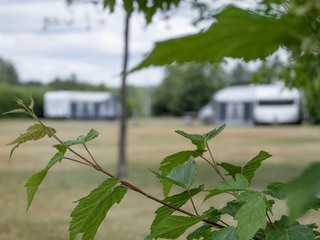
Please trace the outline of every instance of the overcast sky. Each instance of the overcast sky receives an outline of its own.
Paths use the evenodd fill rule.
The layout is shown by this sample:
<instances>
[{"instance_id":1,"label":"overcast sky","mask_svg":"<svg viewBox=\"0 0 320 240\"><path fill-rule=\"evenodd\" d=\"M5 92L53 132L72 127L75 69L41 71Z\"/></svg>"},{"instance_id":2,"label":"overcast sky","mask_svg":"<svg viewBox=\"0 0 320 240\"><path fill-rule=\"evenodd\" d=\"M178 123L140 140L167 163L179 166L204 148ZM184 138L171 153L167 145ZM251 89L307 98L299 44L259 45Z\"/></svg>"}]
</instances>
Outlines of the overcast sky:
<instances>
[{"instance_id":1,"label":"overcast sky","mask_svg":"<svg viewBox=\"0 0 320 240\"><path fill-rule=\"evenodd\" d=\"M123 45L123 25L124 15L120 8L111 16L107 11L102 10L102 6L94 6L90 4L80 4L67 7L64 0L0 0L0 56L12 62L16 67L22 81L37 80L47 83L55 77L66 77L73 73L77 75L79 79L90 81L98 84L103 83L109 86L118 86L120 82L121 60ZM182 15L176 15L169 21L163 21L158 15L150 26L146 26L142 15L134 15L131 22L131 34L130 47L131 53L130 66L137 64L152 47L154 42L171 37L195 32L196 30L190 23L190 19ZM129 76L129 83L137 85L151 85L158 84L162 78L161 69L148 69Z\"/></svg>"},{"instance_id":2,"label":"overcast sky","mask_svg":"<svg viewBox=\"0 0 320 240\"><path fill-rule=\"evenodd\" d=\"M109 86L119 86L122 61L124 14L120 7L112 14L102 8L101 4L96 6L89 4L77 4L67 7L64 0L0 0L0 56L12 62L15 66L22 81L36 80L46 83L57 77L65 78L74 73L81 80L89 81L96 84L105 84ZM158 14L154 19L153 23L147 26L142 15L138 14L133 15L131 22L130 50L131 54L129 63L131 67L137 64L151 49L155 42L178 36L194 33L200 30L190 24L191 20L187 11L181 11L181 7L175 12L169 20L165 21ZM163 77L163 68L150 68L128 76L128 83L135 85L155 85L160 83ZM226 0L214 1L208 0L209 2L222 4L231 3L239 3L247 7L252 7L253 0Z\"/></svg>"}]
</instances>

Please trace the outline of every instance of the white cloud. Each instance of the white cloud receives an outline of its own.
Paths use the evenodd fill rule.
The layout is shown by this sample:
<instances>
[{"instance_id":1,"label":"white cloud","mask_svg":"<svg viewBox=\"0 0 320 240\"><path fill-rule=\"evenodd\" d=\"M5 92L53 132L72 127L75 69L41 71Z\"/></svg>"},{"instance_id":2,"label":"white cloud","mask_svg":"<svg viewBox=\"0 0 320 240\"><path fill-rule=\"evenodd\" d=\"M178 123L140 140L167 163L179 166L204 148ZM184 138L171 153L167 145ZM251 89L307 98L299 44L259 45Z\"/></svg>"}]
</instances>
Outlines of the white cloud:
<instances>
[{"instance_id":1,"label":"white cloud","mask_svg":"<svg viewBox=\"0 0 320 240\"><path fill-rule=\"evenodd\" d=\"M14 63L22 80L29 80L36 79L47 82L57 76L67 76L74 72L81 79L87 80L93 83L104 83L117 87L120 83L121 59L123 48L123 26L124 14L119 8L112 16L101 9L92 5L76 5L68 9L63 0L59 1L38 0L28 1L12 0L0 2L0 55ZM173 17L170 21L164 21L157 15L152 24L147 27L142 15L135 14L131 20L130 47L131 56L130 61L131 67L141 60L143 55L149 51L155 42L173 36L194 32L196 29L189 24L189 19L178 15ZM161 81L162 73L160 69L155 70L151 68L129 76L128 83L136 85L157 84ZM45 17L60 24L47 25L47 30L43 31ZM61 24L61 22L72 22L72 25Z\"/></svg>"}]
</instances>

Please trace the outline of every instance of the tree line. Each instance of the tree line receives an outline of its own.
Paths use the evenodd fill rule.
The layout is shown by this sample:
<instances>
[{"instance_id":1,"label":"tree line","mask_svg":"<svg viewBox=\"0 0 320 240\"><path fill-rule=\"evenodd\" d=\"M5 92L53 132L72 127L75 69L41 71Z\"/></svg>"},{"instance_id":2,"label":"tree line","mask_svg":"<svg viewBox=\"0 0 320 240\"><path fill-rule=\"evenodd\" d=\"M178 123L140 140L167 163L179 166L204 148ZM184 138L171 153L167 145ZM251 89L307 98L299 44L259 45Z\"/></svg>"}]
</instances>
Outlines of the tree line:
<instances>
[{"instance_id":1,"label":"tree line","mask_svg":"<svg viewBox=\"0 0 320 240\"><path fill-rule=\"evenodd\" d=\"M224 64L190 63L178 65L170 65L165 68L165 75L162 84L156 87L148 88L128 86L128 112L129 116L143 116L146 114L145 103L151 95L151 111L154 116L181 116L188 112L196 112L209 102L213 94L224 87L236 85L244 85L254 83L269 83L279 80L284 80L288 82L290 72L290 65L283 62L276 57L271 60L264 61L256 64L253 68L241 61L237 62L233 67L228 67ZM43 117L43 96L46 91L59 90L102 91L110 91L118 95L117 89L109 88L104 85L94 85L81 81L74 73L65 78L57 77L47 84L43 84L39 81L29 81L25 83L21 82L15 67L10 61L0 58L0 111L5 112L12 107L14 96L26 100L32 95L36 101L35 110L38 116ZM311 123L320 124L320 119L320 98L318 93L320 90L320 85L318 81L314 81L303 87L305 101L306 112Z\"/></svg>"},{"instance_id":2,"label":"tree line","mask_svg":"<svg viewBox=\"0 0 320 240\"><path fill-rule=\"evenodd\" d=\"M272 60L266 61L259 63L252 69L246 64L242 62L237 62L233 67L223 64L189 63L178 65L173 65L166 67L165 77L163 82L156 90L153 101L153 110L156 115L166 115L171 114L180 116L188 112L197 111L203 106L208 103L215 92L225 87L237 85L247 85L253 83L270 83L276 81L278 81L283 78L285 66L277 57Z\"/></svg>"}]
</instances>

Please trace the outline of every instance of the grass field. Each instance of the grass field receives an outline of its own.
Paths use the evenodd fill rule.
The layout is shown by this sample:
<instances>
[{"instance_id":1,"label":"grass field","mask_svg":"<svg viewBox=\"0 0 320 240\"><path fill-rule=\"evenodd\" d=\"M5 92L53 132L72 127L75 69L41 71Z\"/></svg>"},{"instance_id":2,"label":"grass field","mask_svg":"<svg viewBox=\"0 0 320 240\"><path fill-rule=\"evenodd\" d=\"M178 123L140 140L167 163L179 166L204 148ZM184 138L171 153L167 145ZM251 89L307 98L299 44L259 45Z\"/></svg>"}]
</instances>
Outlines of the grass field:
<instances>
[{"instance_id":1,"label":"grass field","mask_svg":"<svg viewBox=\"0 0 320 240\"><path fill-rule=\"evenodd\" d=\"M55 143L52 139L46 139L37 143L32 142L24 146L20 146L14 155L11 163L8 162L10 148L7 144L32 124L31 120L1 120L0 126L0 240L68 240L69 215L75 205L74 201L85 195L105 179L105 176L86 167L67 162L55 166L49 174L40 188L28 213L26 213L26 199L24 185L29 176L43 168L54 153L54 149L49 147ZM261 169L257 171L254 187L262 190L271 181L286 181L298 175L309 163L320 160L320 127L300 126L262 126L260 127L228 127L211 144L215 157L217 161L229 161L238 165L249 160L261 150L267 151L274 156L265 162ZM195 124L190 126L184 125L180 119L157 119L147 122L129 122L128 150L129 172L129 181L149 192L161 198L161 187L148 169L157 169L160 162L167 155L183 150L192 150L193 148L189 141L174 133L174 130L180 129L190 133L205 133L214 127ZM129 240L142 240L148 233L154 212L159 205L134 193L130 192L120 205L111 210L98 233L96 239ZM48 121L47 124L56 128L60 137L65 140L73 139L93 128L100 132L100 137L88 144L95 157L104 168L114 173L117 159L118 127L118 122L87 121ZM204 182L209 186L214 186L218 181L217 177L212 176L212 171L205 163L200 161L198 165L198 182ZM313 221L320 224L320 217L311 212L300 221ZM284 203L280 203L276 208L274 219L286 211ZM209 202L217 206L221 206L221 198Z\"/></svg>"}]
</instances>

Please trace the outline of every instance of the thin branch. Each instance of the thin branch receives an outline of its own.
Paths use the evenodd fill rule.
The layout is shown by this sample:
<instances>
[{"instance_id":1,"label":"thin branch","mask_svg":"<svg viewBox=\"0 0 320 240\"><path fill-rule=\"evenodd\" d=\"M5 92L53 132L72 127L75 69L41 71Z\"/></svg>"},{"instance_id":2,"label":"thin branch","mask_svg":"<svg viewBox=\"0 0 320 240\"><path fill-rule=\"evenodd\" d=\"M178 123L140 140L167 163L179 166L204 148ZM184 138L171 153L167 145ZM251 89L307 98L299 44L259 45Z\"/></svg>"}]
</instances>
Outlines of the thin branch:
<instances>
[{"instance_id":1,"label":"thin branch","mask_svg":"<svg viewBox=\"0 0 320 240\"><path fill-rule=\"evenodd\" d=\"M79 154L75 151L69 146L65 145L65 143L60 139L59 139L55 133L39 119L38 118L35 114L33 117L48 131L49 134L61 144L64 146L71 152L83 160L89 165L93 167L95 167L95 165L91 162L81 155Z\"/></svg>"},{"instance_id":2,"label":"thin branch","mask_svg":"<svg viewBox=\"0 0 320 240\"><path fill-rule=\"evenodd\" d=\"M89 155L97 167L98 166L100 165L95 161L95 160L93 156L87 147L85 143L83 143L83 145Z\"/></svg>"},{"instance_id":3,"label":"thin branch","mask_svg":"<svg viewBox=\"0 0 320 240\"><path fill-rule=\"evenodd\" d=\"M268 225L271 229L275 229L272 223L272 221L267 211L266 215L268 220Z\"/></svg>"},{"instance_id":4,"label":"thin branch","mask_svg":"<svg viewBox=\"0 0 320 240\"><path fill-rule=\"evenodd\" d=\"M202 156L200 156L202 159L206 161L209 165L213 167L216 172L216 168L209 160Z\"/></svg>"},{"instance_id":5,"label":"thin branch","mask_svg":"<svg viewBox=\"0 0 320 240\"><path fill-rule=\"evenodd\" d=\"M226 227L229 227L230 225L222 220L221 219L218 221L226 225Z\"/></svg>"},{"instance_id":6,"label":"thin branch","mask_svg":"<svg viewBox=\"0 0 320 240\"><path fill-rule=\"evenodd\" d=\"M64 159L75 162L81 164L88 166L93 167L93 166L85 162L82 162L78 160L71 158L67 157L63 157L63 159Z\"/></svg>"},{"instance_id":7,"label":"thin branch","mask_svg":"<svg viewBox=\"0 0 320 240\"><path fill-rule=\"evenodd\" d=\"M215 169L218 174L222 179L223 180L225 181L225 179L223 175L221 173L214 158L210 148L207 142L206 141L206 146L208 150L212 160L215 167Z\"/></svg>"},{"instance_id":8,"label":"thin branch","mask_svg":"<svg viewBox=\"0 0 320 240\"><path fill-rule=\"evenodd\" d=\"M116 178L116 177L107 171L101 168L101 166L96 166L95 168L96 170L101 172L110 177L111 178Z\"/></svg>"},{"instance_id":9,"label":"thin branch","mask_svg":"<svg viewBox=\"0 0 320 240\"><path fill-rule=\"evenodd\" d=\"M197 216L185 210L175 207L175 206L168 203L149 194L145 192L139 188L124 180L120 180L120 183L130 189L152 200L161 204L184 214L191 217L195 217ZM220 229L225 227L224 226L206 219L202 220L202 221ZM114 179L114 176L103 169L97 169L97 170L104 173L110 177L113 177Z\"/></svg>"},{"instance_id":10,"label":"thin branch","mask_svg":"<svg viewBox=\"0 0 320 240\"><path fill-rule=\"evenodd\" d=\"M189 198L191 202L193 208L197 216L199 216L199 214L194 203L192 196L189 189L187 190L188 192Z\"/></svg>"}]
</instances>

